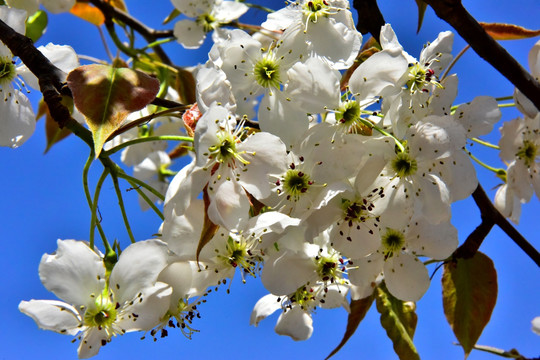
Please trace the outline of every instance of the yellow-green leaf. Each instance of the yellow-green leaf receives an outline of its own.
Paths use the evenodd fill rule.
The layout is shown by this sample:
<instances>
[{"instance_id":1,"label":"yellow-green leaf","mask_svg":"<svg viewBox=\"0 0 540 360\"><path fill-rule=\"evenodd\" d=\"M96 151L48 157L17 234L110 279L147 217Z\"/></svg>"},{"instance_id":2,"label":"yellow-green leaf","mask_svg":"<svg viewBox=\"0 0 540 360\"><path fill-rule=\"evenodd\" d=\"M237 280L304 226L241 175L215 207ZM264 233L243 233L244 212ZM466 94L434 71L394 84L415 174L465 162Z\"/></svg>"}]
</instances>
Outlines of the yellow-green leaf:
<instances>
[{"instance_id":1,"label":"yellow-green leaf","mask_svg":"<svg viewBox=\"0 0 540 360\"><path fill-rule=\"evenodd\" d=\"M167 24L173 20L181 14L181 12L175 8L174 8L170 14L164 19L162 24L164 25Z\"/></svg>"},{"instance_id":2,"label":"yellow-green leaf","mask_svg":"<svg viewBox=\"0 0 540 360\"><path fill-rule=\"evenodd\" d=\"M46 12L40 10L27 18L26 23L26 31L25 35L31 39L35 44L38 40L44 33L48 24L48 16Z\"/></svg>"},{"instance_id":3,"label":"yellow-green leaf","mask_svg":"<svg viewBox=\"0 0 540 360\"><path fill-rule=\"evenodd\" d=\"M486 32L496 40L515 40L528 38L535 37L540 35L540 30L533 30L527 29L517 25L501 23L486 23L480 22L480 24L486 31Z\"/></svg>"},{"instance_id":4,"label":"yellow-green leaf","mask_svg":"<svg viewBox=\"0 0 540 360\"><path fill-rule=\"evenodd\" d=\"M423 0L415 0L418 8L418 19L417 32L418 34L420 30L422 25L427 5Z\"/></svg>"},{"instance_id":5,"label":"yellow-green leaf","mask_svg":"<svg viewBox=\"0 0 540 360\"><path fill-rule=\"evenodd\" d=\"M350 311L347 322L346 330L343 338L340 343L325 359L328 359L337 353L347 342L354 333L372 305L374 298L374 293L366 298L355 300L351 300L350 307Z\"/></svg>"},{"instance_id":6,"label":"yellow-green leaf","mask_svg":"<svg viewBox=\"0 0 540 360\"><path fill-rule=\"evenodd\" d=\"M70 13L99 27L105 22L105 18L102 12L97 8L87 3L78 2L71 8Z\"/></svg>"},{"instance_id":7,"label":"yellow-green leaf","mask_svg":"<svg viewBox=\"0 0 540 360\"><path fill-rule=\"evenodd\" d=\"M130 113L142 109L154 99L159 90L159 81L143 73L126 68L117 68L106 65L93 64L79 67L70 72L67 78L68 85L72 92L75 105L84 116L87 124L93 135L96 158L98 157L105 142L112 133L117 130Z\"/></svg>"},{"instance_id":8,"label":"yellow-green leaf","mask_svg":"<svg viewBox=\"0 0 540 360\"><path fill-rule=\"evenodd\" d=\"M442 278L443 296L443 306L445 315L456 337L465 351L465 358L470 353L490 319L496 300L498 291L496 270L491 259L481 252L477 252L472 258L461 259L445 264Z\"/></svg>"},{"instance_id":9,"label":"yellow-green leaf","mask_svg":"<svg viewBox=\"0 0 540 360\"><path fill-rule=\"evenodd\" d=\"M400 360L419 360L420 358L412 340L413 338L417 322L417 316L415 312L416 307L414 302L404 302L396 298L390 294L385 285L382 283L376 290L376 304L378 312L381 314L380 320L381 324L386 331L387 335L393 343L393 347Z\"/></svg>"}]
</instances>

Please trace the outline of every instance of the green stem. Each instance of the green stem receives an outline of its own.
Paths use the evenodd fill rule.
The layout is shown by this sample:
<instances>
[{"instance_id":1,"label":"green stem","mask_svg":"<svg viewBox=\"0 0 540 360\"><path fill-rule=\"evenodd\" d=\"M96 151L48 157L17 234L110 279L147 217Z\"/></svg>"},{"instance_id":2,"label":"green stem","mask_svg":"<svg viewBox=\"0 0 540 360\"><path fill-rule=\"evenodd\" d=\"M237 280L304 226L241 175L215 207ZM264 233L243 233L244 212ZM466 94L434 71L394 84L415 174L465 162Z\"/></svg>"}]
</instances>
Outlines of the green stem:
<instances>
[{"instance_id":1,"label":"green stem","mask_svg":"<svg viewBox=\"0 0 540 360\"><path fill-rule=\"evenodd\" d=\"M151 43L150 43L141 49L139 50L143 52L146 50L150 48L164 44L170 42L177 40L173 37L174 38L168 38L155 41Z\"/></svg>"},{"instance_id":2,"label":"green stem","mask_svg":"<svg viewBox=\"0 0 540 360\"><path fill-rule=\"evenodd\" d=\"M95 228L97 227L103 242L106 251L111 248L108 242L105 234L99 221L97 221L97 208L100 194L103 183L108 175L110 171L106 168L105 168L96 186L96 189L94 193L94 199L91 208L91 217L90 236L89 240L91 249L95 248L94 247L94 236Z\"/></svg>"},{"instance_id":3,"label":"green stem","mask_svg":"<svg viewBox=\"0 0 540 360\"><path fill-rule=\"evenodd\" d=\"M156 196L157 197L162 201L166 200L165 199L164 195L163 195L158 191L149 185L142 181L125 173L126 172L118 172L117 175L118 177L126 180L131 183L133 183L146 189Z\"/></svg>"},{"instance_id":4,"label":"green stem","mask_svg":"<svg viewBox=\"0 0 540 360\"><path fill-rule=\"evenodd\" d=\"M164 135L166 136L151 136L140 138L134 139L123 143L115 147L101 153L105 156L109 156L129 146L134 145L140 143L155 141L178 141L193 142L193 138L189 137L181 136L170 136Z\"/></svg>"},{"instance_id":5,"label":"green stem","mask_svg":"<svg viewBox=\"0 0 540 360\"><path fill-rule=\"evenodd\" d=\"M501 168L495 168L483 162L475 156L469 151L467 151L468 155L476 162L483 167L496 173L498 177L499 176L505 174L506 174L506 170Z\"/></svg>"},{"instance_id":6,"label":"green stem","mask_svg":"<svg viewBox=\"0 0 540 360\"><path fill-rule=\"evenodd\" d=\"M116 136L125 132L140 125L147 123L155 118L175 113L176 112L184 110L189 109L190 106L181 105L177 107L171 108L148 115L132 121L126 125L121 127L115 131L108 137L107 141L111 140Z\"/></svg>"},{"instance_id":7,"label":"green stem","mask_svg":"<svg viewBox=\"0 0 540 360\"><path fill-rule=\"evenodd\" d=\"M471 140L475 142L485 146L491 148L499 150L500 149L499 146L492 144L486 141L482 140L478 138L471 138Z\"/></svg>"},{"instance_id":8,"label":"green stem","mask_svg":"<svg viewBox=\"0 0 540 360\"><path fill-rule=\"evenodd\" d=\"M497 102L509 100L513 100L513 96L511 95L508 96L500 97L495 98L495 99Z\"/></svg>"},{"instance_id":9,"label":"green stem","mask_svg":"<svg viewBox=\"0 0 540 360\"><path fill-rule=\"evenodd\" d=\"M119 38L114 27L114 23L110 22L106 22L105 24L109 34L114 43L120 51L133 58L137 58L138 55L137 52L133 49L126 47L123 43Z\"/></svg>"},{"instance_id":10,"label":"green stem","mask_svg":"<svg viewBox=\"0 0 540 360\"><path fill-rule=\"evenodd\" d=\"M111 175L113 182L116 194L117 194L118 202L126 229L130 238L131 243L135 243L136 242L130 226L129 222L125 208L121 191L119 184L118 179L120 173L118 172L111 172Z\"/></svg>"},{"instance_id":11,"label":"green stem","mask_svg":"<svg viewBox=\"0 0 540 360\"><path fill-rule=\"evenodd\" d=\"M360 118L360 121L365 125L373 129L374 129L383 135L388 136L394 139L396 145L397 145L401 152L405 152L405 149L402 143L395 137L391 134L389 133L385 130L380 128L369 121L362 118Z\"/></svg>"}]
</instances>

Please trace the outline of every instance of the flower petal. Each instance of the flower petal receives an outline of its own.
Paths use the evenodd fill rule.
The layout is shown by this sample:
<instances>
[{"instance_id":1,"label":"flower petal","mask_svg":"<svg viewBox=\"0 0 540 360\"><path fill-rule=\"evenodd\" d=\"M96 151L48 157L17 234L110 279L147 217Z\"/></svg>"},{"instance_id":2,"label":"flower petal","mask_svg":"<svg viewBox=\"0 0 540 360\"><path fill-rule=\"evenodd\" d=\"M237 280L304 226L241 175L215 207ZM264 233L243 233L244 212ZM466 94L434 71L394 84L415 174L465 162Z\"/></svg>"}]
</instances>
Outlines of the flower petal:
<instances>
[{"instance_id":1,"label":"flower petal","mask_svg":"<svg viewBox=\"0 0 540 360\"><path fill-rule=\"evenodd\" d=\"M78 311L72 306L64 302L53 300L32 300L28 301L22 301L19 305L19 310L23 313L31 317L41 329L48 330L63 334L76 335L80 330L80 321Z\"/></svg>"},{"instance_id":2,"label":"flower petal","mask_svg":"<svg viewBox=\"0 0 540 360\"><path fill-rule=\"evenodd\" d=\"M313 321L310 314L305 311L299 306L296 306L284 312L279 317L275 328L275 332L280 335L285 335L290 337L296 341L306 340L310 338L313 331L313 327L312 325Z\"/></svg>"},{"instance_id":3,"label":"flower petal","mask_svg":"<svg viewBox=\"0 0 540 360\"><path fill-rule=\"evenodd\" d=\"M389 259L385 262L384 269L384 275L386 284L389 291L397 298L404 301L417 301L423 296L429 287L430 283L429 275L427 270L423 263L414 256L407 254L400 254Z\"/></svg>"},{"instance_id":4,"label":"flower petal","mask_svg":"<svg viewBox=\"0 0 540 360\"><path fill-rule=\"evenodd\" d=\"M39 271L40 278L44 286L61 299L77 307L81 305L87 305L91 300L91 294L98 295L102 292L105 282L105 269L101 257L89 248L85 242L73 240L57 240L58 250L52 254L44 254L40 262Z\"/></svg>"}]
</instances>

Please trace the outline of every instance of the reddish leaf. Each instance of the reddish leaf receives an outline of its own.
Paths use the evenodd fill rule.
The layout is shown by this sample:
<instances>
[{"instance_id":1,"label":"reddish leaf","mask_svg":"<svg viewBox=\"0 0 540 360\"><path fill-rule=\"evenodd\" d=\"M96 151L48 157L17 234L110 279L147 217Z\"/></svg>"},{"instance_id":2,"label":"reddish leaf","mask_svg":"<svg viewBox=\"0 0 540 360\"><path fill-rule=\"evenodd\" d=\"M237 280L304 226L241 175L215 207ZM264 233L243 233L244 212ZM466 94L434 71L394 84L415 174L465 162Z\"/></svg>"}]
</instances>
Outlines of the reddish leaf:
<instances>
[{"instance_id":1,"label":"reddish leaf","mask_svg":"<svg viewBox=\"0 0 540 360\"><path fill-rule=\"evenodd\" d=\"M486 31L486 32L496 40L513 40L529 38L534 37L540 35L540 30L531 30L515 25L511 24L497 23L486 23L480 22L480 24Z\"/></svg>"},{"instance_id":2,"label":"reddish leaf","mask_svg":"<svg viewBox=\"0 0 540 360\"><path fill-rule=\"evenodd\" d=\"M118 128L131 112L142 109L154 99L159 90L159 81L143 73L126 68L117 68L105 65L92 64L78 67L68 75L67 82L72 92L76 108L85 116L87 124L93 135L96 158L98 157L105 142L112 133Z\"/></svg>"},{"instance_id":3,"label":"reddish leaf","mask_svg":"<svg viewBox=\"0 0 540 360\"><path fill-rule=\"evenodd\" d=\"M374 293L366 298L355 300L351 300L350 309L345 333L343 338L339 344L325 359L328 359L337 353L347 342L354 333L372 305L374 298Z\"/></svg>"},{"instance_id":4,"label":"reddish leaf","mask_svg":"<svg viewBox=\"0 0 540 360\"><path fill-rule=\"evenodd\" d=\"M102 12L97 8L87 3L77 2L70 11L72 14L97 26L101 26L104 22L105 18Z\"/></svg>"},{"instance_id":5,"label":"reddish leaf","mask_svg":"<svg viewBox=\"0 0 540 360\"><path fill-rule=\"evenodd\" d=\"M41 117L45 117L45 128L47 144L44 153L48 152L52 146L65 138L71 134L71 131L67 128L60 128L58 124L52 117L49 112L47 104L43 100L39 104L36 119L40 119ZM68 101L69 97L63 97L62 102ZM71 108L73 107L73 103L71 100ZM67 105L69 109L69 104L67 104Z\"/></svg>"},{"instance_id":6,"label":"reddish leaf","mask_svg":"<svg viewBox=\"0 0 540 360\"><path fill-rule=\"evenodd\" d=\"M453 262L445 264L442 280L443 292L443 306L445 315L456 337L465 351L465 358L469 355L485 327L489 321L496 302L498 289L497 284L497 275L492 260L483 253L477 252L472 258L464 259L460 258Z\"/></svg>"},{"instance_id":7,"label":"reddish leaf","mask_svg":"<svg viewBox=\"0 0 540 360\"><path fill-rule=\"evenodd\" d=\"M207 214L207 210L210 203L210 199L208 193L208 185L206 185L203 190L203 199L205 207L205 211L203 227L200 239L197 247L196 254L196 259L198 263L200 253L205 245L209 242L215 234L219 228L219 226L213 223L209 218Z\"/></svg>"}]
</instances>

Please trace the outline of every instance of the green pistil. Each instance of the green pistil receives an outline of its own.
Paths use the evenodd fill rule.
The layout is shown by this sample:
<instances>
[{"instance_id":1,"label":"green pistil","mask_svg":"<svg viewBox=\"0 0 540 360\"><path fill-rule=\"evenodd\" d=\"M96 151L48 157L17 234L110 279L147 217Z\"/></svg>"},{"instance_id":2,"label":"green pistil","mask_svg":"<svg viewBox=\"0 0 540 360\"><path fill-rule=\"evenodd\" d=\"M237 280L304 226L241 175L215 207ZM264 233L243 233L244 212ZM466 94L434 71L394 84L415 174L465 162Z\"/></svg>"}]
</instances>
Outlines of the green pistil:
<instances>
[{"instance_id":1,"label":"green pistil","mask_svg":"<svg viewBox=\"0 0 540 360\"><path fill-rule=\"evenodd\" d=\"M529 167L535 163L536 156L538 155L538 146L532 142L525 140L522 147L520 149L516 154L518 158L523 160L526 166Z\"/></svg>"},{"instance_id":2,"label":"green pistil","mask_svg":"<svg viewBox=\"0 0 540 360\"><path fill-rule=\"evenodd\" d=\"M417 63L410 66L409 72L409 76L408 74L409 79L406 83L411 92L415 92L424 88L427 83L426 78L426 69Z\"/></svg>"},{"instance_id":3,"label":"green pistil","mask_svg":"<svg viewBox=\"0 0 540 360\"><path fill-rule=\"evenodd\" d=\"M234 136L228 132L224 131L219 131L217 135L219 141L219 145L214 145L209 147L209 152L214 155L218 163L227 163L235 159L246 165L249 164L249 161L243 158L240 153L237 152L236 146L236 142Z\"/></svg>"},{"instance_id":4,"label":"green pistil","mask_svg":"<svg viewBox=\"0 0 540 360\"><path fill-rule=\"evenodd\" d=\"M319 17L328 15L330 12L330 8L325 0L316 0L314 1L309 1L304 4L303 8L303 12L309 22L310 21L316 23Z\"/></svg>"},{"instance_id":5,"label":"green pistil","mask_svg":"<svg viewBox=\"0 0 540 360\"><path fill-rule=\"evenodd\" d=\"M93 327L108 328L112 326L116 320L117 316L117 312L114 305L109 300L105 300L100 297L96 302L94 308L90 308L86 310L84 317L84 323L86 326Z\"/></svg>"},{"instance_id":6,"label":"green pistil","mask_svg":"<svg viewBox=\"0 0 540 360\"><path fill-rule=\"evenodd\" d=\"M0 57L0 87L1 87L10 83L11 83L16 76L16 68L14 64L10 58L8 57Z\"/></svg>"},{"instance_id":7,"label":"green pistil","mask_svg":"<svg viewBox=\"0 0 540 360\"><path fill-rule=\"evenodd\" d=\"M353 125L357 122L360 117L360 108L359 104L355 101L345 101L340 107L336 115L336 120L345 125L345 126L349 126Z\"/></svg>"},{"instance_id":8,"label":"green pistil","mask_svg":"<svg viewBox=\"0 0 540 360\"><path fill-rule=\"evenodd\" d=\"M204 32L207 33L211 31L215 28L216 24L216 19L210 14L201 14L196 20L197 23L203 26Z\"/></svg>"},{"instance_id":9,"label":"green pistil","mask_svg":"<svg viewBox=\"0 0 540 360\"><path fill-rule=\"evenodd\" d=\"M254 73L256 81L261 86L265 88L279 88L281 82L280 75L279 62L275 58L271 52L262 59L257 62L254 67Z\"/></svg>"},{"instance_id":10,"label":"green pistil","mask_svg":"<svg viewBox=\"0 0 540 360\"><path fill-rule=\"evenodd\" d=\"M385 258L391 257L402 249L405 242L404 236L402 232L392 229L387 229L386 233L381 238L384 249L383 251Z\"/></svg>"},{"instance_id":11,"label":"green pistil","mask_svg":"<svg viewBox=\"0 0 540 360\"><path fill-rule=\"evenodd\" d=\"M313 292L308 290L306 286L303 286L298 289L290 296L289 295L289 300L293 303L294 303L298 304L301 308L305 309L309 309L315 299L314 293Z\"/></svg>"},{"instance_id":12,"label":"green pistil","mask_svg":"<svg viewBox=\"0 0 540 360\"><path fill-rule=\"evenodd\" d=\"M285 175L283 182L283 189L287 195L287 199L297 201L301 196L301 195L308 191L309 188L313 183L308 175L303 172L299 170L293 169L289 169Z\"/></svg>"},{"instance_id":13,"label":"green pistil","mask_svg":"<svg viewBox=\"0 0 540 360\"><path fill-rule=\"evenodd\" d=\"M321 280L325 281L329 281L333 283L339 276L340 271L340 267L338 265L338 261L336 257L319 256L316 258L317 272Z\"/></svg>"},{"instance_id":14,"label":"green pistil","mask_svg":"<svg viewBox=\"0 0 540 360\"><path fill-rule=\"evenodd\" d=\"M401 152L396 155L396 158L392 162L392 168L400 178L415 174L418 168L416 160L411 157L407 152Z\"/></svg>"}]
</instances>

